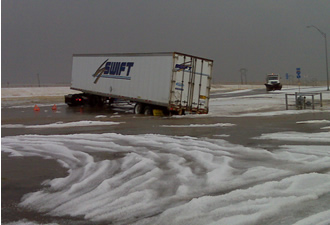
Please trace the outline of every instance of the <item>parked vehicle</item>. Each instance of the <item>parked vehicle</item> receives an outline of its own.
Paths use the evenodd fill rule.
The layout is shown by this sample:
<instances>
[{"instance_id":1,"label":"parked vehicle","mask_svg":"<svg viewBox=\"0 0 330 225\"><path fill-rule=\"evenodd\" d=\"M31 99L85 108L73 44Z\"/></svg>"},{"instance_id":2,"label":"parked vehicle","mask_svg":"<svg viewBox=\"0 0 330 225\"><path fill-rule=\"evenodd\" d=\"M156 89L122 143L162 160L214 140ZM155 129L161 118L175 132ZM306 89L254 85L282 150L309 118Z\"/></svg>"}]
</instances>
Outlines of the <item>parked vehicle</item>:
<instances>
[{"instance_id":1,"label":"parked vehicle","mask_svg":"<svg viewBox=\"0 0 330 225\"><path fill-rule=\"evenodd\" d=\"M83 93L65 96L65 102L70 106L86 104L93 106L97 105L101 106L105 103L111 103L114 99L127 100L135 103L134 112L137 114L143 114L152 115L154 109L162 110L165 113L175 114L194 113L206 114L209 110L209 98L210 94L213 60L175 52L168 53L142 53L120 54L74 54L73 57L71 89L80 91Z\"/></svg>"},{"instance_id":2,"label":"parked vehicle","mask_svg":"<svg viewBox=\"0 0 330 225\"><path fill-rule=\"evenodd\" d=\"M266 90L268 91L281 90L282 88L282 84L280 82L280 76L277 74L271 73L273 74L268 74L266 77L266 84L265 82Z\"/></svg>"}]
</instances>

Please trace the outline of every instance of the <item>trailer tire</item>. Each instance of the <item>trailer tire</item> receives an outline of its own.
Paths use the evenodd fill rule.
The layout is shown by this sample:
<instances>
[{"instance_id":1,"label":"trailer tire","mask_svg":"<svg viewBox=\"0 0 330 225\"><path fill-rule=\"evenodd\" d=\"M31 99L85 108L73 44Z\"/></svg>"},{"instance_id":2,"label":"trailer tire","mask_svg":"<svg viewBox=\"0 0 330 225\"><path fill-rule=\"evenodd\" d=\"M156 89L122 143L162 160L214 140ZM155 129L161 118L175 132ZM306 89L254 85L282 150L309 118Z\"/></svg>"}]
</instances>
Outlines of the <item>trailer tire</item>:
<instances>
[{"instance_id":1,"label":"trailer tire","mask_svg":"<svg viewBox=\"0 0 330 225\"><path fill-rule=\"evenodd\" d=\"M144 110L144 115L150 116L153 115L153 111L151 107L150 106L146 106Z\"/></svg>"},{"instance_id":2,"label":"trailer tire","mask_svg":"<svg viewBox=\"0 0 330 225\"><path fill-rule=\"evenodd\" d=\"M142 114L144 112L144 108L142 103L136 103L134 107L134 113L137 114Z\"/></svg>"}]
</instances>

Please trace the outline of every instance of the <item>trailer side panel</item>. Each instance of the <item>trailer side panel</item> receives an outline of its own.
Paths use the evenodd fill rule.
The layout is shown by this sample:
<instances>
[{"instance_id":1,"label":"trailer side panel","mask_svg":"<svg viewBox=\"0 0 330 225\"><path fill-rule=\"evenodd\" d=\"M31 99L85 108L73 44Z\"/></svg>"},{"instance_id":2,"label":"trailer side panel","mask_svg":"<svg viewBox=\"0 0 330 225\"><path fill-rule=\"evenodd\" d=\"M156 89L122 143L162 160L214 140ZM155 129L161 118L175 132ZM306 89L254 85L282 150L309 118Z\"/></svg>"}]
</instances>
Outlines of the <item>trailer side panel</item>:
<instances>
[{"instance_id":1,"label":"trailer side panel","mask_svg":"<svg viewBox=\"0 0 330 225\"><path fill-rule=\"evenodd\" d=\"M95 93L105 96L110 96L140 101L152 102L161 105L168 105L169 101L172 70L172 54L162 55L144 55L75 55L73 56L72 79L72 88L86 92Z\"/></svg>"}]
</instances>

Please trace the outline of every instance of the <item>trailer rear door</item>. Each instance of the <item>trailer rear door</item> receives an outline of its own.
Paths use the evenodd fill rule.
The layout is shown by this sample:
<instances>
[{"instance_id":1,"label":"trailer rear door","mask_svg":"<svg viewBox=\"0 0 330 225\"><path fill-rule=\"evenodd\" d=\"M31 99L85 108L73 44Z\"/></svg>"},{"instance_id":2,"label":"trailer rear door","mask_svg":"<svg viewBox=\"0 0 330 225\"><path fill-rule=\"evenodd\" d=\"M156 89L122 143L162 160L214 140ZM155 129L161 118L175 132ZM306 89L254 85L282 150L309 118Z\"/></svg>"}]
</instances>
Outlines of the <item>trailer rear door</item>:
<instances>
[{"instance_id":1,"label":"trailer rear door","mask_svg":"<svg viewBox=\"0 0 330 225\"><path fill-rule=\"evenodd\" d=\"M211 73L213 64L212 60L205 59L183 54L179 53L174 53L173 58L173 69L171 90L170 103L172 108L178 111L182 109L187 112L204 113L208 113L209 104L209 100L211 81Z\"/></svg>"}]
</instances>

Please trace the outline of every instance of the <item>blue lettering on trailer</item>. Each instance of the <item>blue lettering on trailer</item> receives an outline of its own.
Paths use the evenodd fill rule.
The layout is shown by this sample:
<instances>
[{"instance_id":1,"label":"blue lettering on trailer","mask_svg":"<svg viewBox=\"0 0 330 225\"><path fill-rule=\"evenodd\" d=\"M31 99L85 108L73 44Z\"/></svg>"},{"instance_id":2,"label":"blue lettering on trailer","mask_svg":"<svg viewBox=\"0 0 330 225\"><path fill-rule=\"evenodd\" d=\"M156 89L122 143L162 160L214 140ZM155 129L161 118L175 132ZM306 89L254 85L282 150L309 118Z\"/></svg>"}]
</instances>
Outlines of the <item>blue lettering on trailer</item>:
<instances>
[{"instance_id":1,"label":"blue lettering on trailer","mask_svg":"<svg viewBox=\"0 0 330 225\"><path fill-rule=\"evenodd\" d=\"M186 72L190 72L188 73L192 72L192 70L191 61L188 62L187 62L180 64L176 64L175 67L174 72L182 72L180 71ZM195 74L205 76L210 76L210 74L206 74L201 72L198 72L194 71Z\"/></svg>"},{"instance_id":2,"label":"blue lettering on trailer","mask_svg":"<svg viewBox=\"0 0 330 225\"><path fill-rule=\"evenodd\" d=\"M108 59L103 62L93 75L93 77L96 77L94 83L97 83L100 77L108 78L121 79L129 80L132 78L128 75L130 75L131 69L134 65L134 62L108 62L109 59Z\"/></svg>"},{"instance_id":3,"label":"blue lettering on trailer","mask_svg":"<svg viewBox=\"0 0 330 225\"><path fill-rule=\"evenodd\" d=\"M180 71L188 69L190 72L191 68L191 65L189 65L190 63L189 61L188 63L178 64L175 65L175 69L178 69L175 71Z\"/></svg>"},{"instance_id":4,"label":"blue lettering on trailer","mask_svg":"<svg viewBox=\"0 0 330 225\"><path fill-rule=\"evenodd\" d=\"M184 84L182 83L177 82L176 85L175 90L183 91L184 89Z\"/></svg>"},{"instance_id":5,"label":"blue lettering on trailer","mask_svg":"<svg viewBox=\"0 0 330 225\"><path fill-rule=\"evenodd\" d=\"M106 75L122 75L121 73L126 71L126 72L125 76L129 76L131 68L135 64L132 62L107 62L105 65L105 70L103 74ZM127 71L126 69L127 67Z\"/></svg>"}]
</instances>

